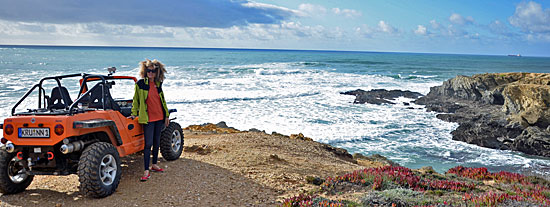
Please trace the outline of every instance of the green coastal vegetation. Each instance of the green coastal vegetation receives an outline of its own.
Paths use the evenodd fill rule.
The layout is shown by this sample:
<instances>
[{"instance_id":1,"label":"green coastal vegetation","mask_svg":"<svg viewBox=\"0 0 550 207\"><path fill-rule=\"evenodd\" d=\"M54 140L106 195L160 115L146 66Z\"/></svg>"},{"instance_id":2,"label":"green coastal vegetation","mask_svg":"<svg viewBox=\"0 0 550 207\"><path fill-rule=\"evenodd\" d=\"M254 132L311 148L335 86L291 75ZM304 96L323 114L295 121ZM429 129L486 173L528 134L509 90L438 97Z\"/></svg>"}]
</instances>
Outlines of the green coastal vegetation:
<instances>
[{"instance_id":1,"label":"green coastal vegetation","mask_svg":"<svg viewBox=\"0 0 550 207\"><path fill-rule=\"evenodd\" d=\"M343 206L469 206L550 206L550 181L536 176L526 176L521 174L502 171L494 173L489 172L486 168L471 168L460 166L450 169L444 174L437 173L428 167L417 170L413 170L399 166L386 166L375 168L367 168L355 171L339 176L325 178L318 189L284 200L282 207L297 207L320 206L324 207Z\"/></svg>"},{"instance_id":2,"label":"green coastal vegetation","mask_svg":"<svg viewBox=\"0 0 550 207\"><path fill-rule=\"evenodd\" d=\"M351 155L345 149L333 148L332 152L344 160L366 167L361 169L326 177L314 176L305 176L305 182L312 187L290 196L284 196L278 205L284 207L349 207L372 206L389 206L394 207L417 206L421 207L444 206L550 206L550 180L539 175L528 175L505 171L491 172L485 167L476 168L472 167L456 166L443 173L439 173L429 166L418 169L411 169L400 165L380 155L365 156L358 153ZM227 126L225 122L216 124L193 125L184 129L194 132L208 132L218 134L246 133ZM273 137L283 137L285 141L297 146L321 144L301 134L288 136L274 133ZM298 168L307 168L303 162ZM247 133L257 132L254 129ZM287 157L288 161L292 160ZM188 153L190 149L186 149Z\"/></svg>"},{"instance_id":3,"label":"green coastal vegetation","mask_svg":"<svg viewBox=\"0 0 550 207\"><path fill-rule=\"evenodd\" d=\"M415 170L393 164L388 166L367 168L332 177L312 179L319 187L312 191L284 200L282 206L288 207L307 206L449 206L550 206L550 181L546 178L503 171L491 172L485 167L476 168L457 166L448 170L443 174L436 173L430 166ZM538 156L549 157L550 122L548 114L550 113L550 76L546 73L487 73L470 76L460 76L447 80L440 86L432 87L429 94L418 99L416 103L426 105L427 110L440 113L437 117L443 120L458 123L459 127L452 132L453 139L485 147L504 150L513 150ZM362 91L356 94L356 100L361 99L367 100L375 90L367 92Z\"/></svg>"}]
</instances>

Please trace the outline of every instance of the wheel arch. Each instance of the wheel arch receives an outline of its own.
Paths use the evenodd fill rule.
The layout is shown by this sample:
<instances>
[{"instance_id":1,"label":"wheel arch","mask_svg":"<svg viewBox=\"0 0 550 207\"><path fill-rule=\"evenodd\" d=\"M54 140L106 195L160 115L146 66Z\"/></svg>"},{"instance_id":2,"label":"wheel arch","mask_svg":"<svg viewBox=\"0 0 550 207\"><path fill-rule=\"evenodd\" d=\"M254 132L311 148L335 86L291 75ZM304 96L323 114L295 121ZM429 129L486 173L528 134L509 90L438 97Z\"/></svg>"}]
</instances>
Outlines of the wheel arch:
<instances>
[{"instance_id":1,"label":"wheel arch","mask_svg":"<svg viewBox=\"0 0 550 207\"><path fill-rule=\"evenodd\" d=\"M96 140L100 142L104 142L111 143L112 139L111 138L107 132L102 130L98 130L98 131L91 132L80 136L76 139L79 139L83 141L87 141Z\"/></svg>"},{"instance_id":2,"label":"wheel arch","mask_svg":"<svg viewBox=\"0 0 550 207\"><path fill-rule=\"evenodd\" d=\"M114 145L115 146L119 146L123 144L121 136L115 122L111 120L101 119L92 119L94 120L77 121L73 122L73 128L78 129L97 131L102 131L108 134L110 138L110 143Z\"/></svg>"}]
</instances>

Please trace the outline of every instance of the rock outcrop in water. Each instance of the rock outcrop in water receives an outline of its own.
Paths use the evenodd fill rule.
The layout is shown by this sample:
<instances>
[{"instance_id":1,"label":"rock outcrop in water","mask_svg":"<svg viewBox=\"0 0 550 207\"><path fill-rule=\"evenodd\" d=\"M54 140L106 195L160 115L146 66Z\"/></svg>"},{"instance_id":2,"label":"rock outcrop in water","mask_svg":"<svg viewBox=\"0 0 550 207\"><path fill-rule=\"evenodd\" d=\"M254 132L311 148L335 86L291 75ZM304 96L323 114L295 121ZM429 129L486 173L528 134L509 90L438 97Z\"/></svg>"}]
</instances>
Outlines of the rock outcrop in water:
<instances>
[{"instance_id":1,"label":"rock outcrop in water","mask_svg":"<svg viewBox=\"0 0 550 207\"><path fill-rule=\"evenodd\" d=\"M459 123L459 127L452 132L453 139L490 148L515 150L529 154L550 157L550 74L544 73L499 73L497 74L481 74L470 76L458 76L445 82L440 86L432 87L427 95L418 99L415 103L425 105L428 111L442 112L436 116L443 120Z\"/></svg>"},{"instance_id":2,"label":"rock outcrop in water","mask_svg":"<svg viewBox=\"0 0 550 207\"><path fill-rule=\"evenodd\" d=\"M351 95L357 96L353 103L360 104L368 103L373 104L396 104L390 100L400 97L404 97L408 98L415 99L423 95L417 92L394 90L389 91L384 89L375 89L370 91L366 91L359 89L358 90L343 92L340 94Z\"/></svg>"}]
</instances>

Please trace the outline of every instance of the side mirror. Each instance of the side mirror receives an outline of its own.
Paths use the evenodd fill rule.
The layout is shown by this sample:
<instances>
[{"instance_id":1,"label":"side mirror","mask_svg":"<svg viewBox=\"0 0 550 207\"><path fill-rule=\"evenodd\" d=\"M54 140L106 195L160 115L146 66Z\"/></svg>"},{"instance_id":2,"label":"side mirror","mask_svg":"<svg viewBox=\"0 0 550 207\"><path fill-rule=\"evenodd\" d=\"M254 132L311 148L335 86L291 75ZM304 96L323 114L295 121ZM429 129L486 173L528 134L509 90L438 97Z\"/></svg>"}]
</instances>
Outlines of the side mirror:
<instances>
[{"instance_id":1,"label":"side mirror","mask_svg":"<svg viewBox=\"0 0 550 207\"><path fill-rule=\"evenodd\" d=\"M110 76L116 72L116 67L111 67L107 68L107 69L109 73L108 75Z\"/></svg>"}]
</instances>

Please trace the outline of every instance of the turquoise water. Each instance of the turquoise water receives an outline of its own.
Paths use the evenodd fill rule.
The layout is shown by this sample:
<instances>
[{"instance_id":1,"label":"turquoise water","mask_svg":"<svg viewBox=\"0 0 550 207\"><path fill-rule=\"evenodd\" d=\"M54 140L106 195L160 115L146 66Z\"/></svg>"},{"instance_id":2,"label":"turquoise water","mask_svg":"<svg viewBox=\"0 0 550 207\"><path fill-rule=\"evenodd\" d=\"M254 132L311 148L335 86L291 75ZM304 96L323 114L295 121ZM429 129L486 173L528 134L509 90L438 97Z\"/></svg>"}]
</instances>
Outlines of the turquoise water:
<instances>
[{"instance_id":1,"label":"turquoise water","mask_svg":"<svg viewBox=\"0 0 550 207\"><path fill-rule=\"evenodd\" d=\"M352 104L354 97L340 94L345 91L359 89L404 89L426 94L431 86L440 85L443 81L458 75L499 72L550 72L550 58L432 54L359 52L216 49L79 47L26 47L0 46L0 118L8 117L12 107L31 86L44 76L83 72L105 74L107 67L114 66L118 68L118 75L138 75L137 63L145 58L158 59L166 64L169 72L164 87L169 107L178 109L177 119L183 126L213 122L226 121L228 125L243 130L254 128L288 134L301 133L318 141L368 155L377 153L387 157L407 167L416 168L429 165L441 173L456 165L475 166L488 166L491 171L504 170L519 172L530 169L542 174L550 175L550 160L514 152L487 149L451 140L450 132L458 125L438 120L433 112L426 112L422 109L411 110L401 103L410 100L401 98L395 105ZM133 95L132 87L118 89L113 95L124 97ZM77 82L65 82L72 95L79 88ZM35 103L28 103L20 108L33 107Z\"/></svg>"}]
</instances>

